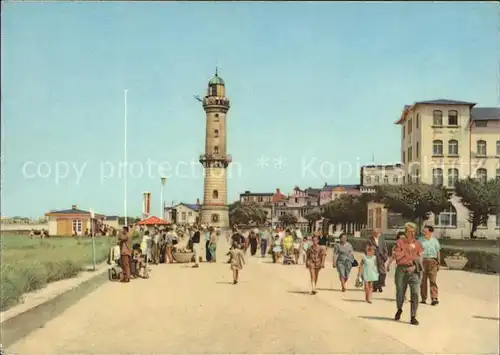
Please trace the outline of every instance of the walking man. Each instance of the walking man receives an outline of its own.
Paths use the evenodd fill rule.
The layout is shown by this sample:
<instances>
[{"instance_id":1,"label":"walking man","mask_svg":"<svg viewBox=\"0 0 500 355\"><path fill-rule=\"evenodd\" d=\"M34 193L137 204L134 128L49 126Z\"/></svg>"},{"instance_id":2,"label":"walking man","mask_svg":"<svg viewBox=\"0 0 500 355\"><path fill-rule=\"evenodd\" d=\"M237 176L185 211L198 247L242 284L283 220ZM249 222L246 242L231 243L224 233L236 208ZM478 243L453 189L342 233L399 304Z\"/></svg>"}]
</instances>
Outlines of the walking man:
<instances>
[{"instance_id":1,"label":"walking man","mask_svg":"<svg viewBox=\"0 0 500 355\"><path fill-rule=\"evenodd\" d=\"M406 290L410 286L411 304L411 316L410 323L417 326L419 323L416 318L418 306L418 298L420 283L420 274L422 267L420 261L420 257L423 251L420 242L415 239L416 224L409 222L405 224L406 237L398 240L393 251L397 265L395 275L397 311L395 315L395 320L400 321Z\"/></svg>"},{"instance_id":2,"label":"walking man","mask_svg":"<svg viewBox=\"0 0 500 355\"><path fill-rule=\"evenodd\" d=\"M201 258L200 241L200 233L199 228L195 228L195 230L191 240L192 245L192 249L194 253L195 264L191 267L195 268L199 267L198 261L201 262Z\"/></svg>"},{"instance_id":3,"label":"walking man","mask_svg":"<svg viewBox=\"0 0 500 355\"><path fill-rule=\"evenodd\" d=\"M119 238L120 252L120 262L122 270L120 281L123 282L130 282L131 271L130 266L131 251L130 242L129 230L127 226L125 226Z\"/></svg>"},{"instance_id":4,"label":"walking man","mask_svg":"<svg viewBox=\"0 0 500 355\"><path fill-rule=\"evenodd\" d=\"M270 240L271 236L270 231L269 233L269 228L265 228L261 233L260 231L260 238L261 256L264 257L265 257L267 252L268 241Z\"/></svg>"},{"instance_id":5,"label":"walking man","mask_svg":"<svg viewBox=\"0 0 500 355\"><path fill-rule=\"evenodd\" d=\"M425 304L428 295L428 291L427 287L429 282L430 286L431 305L438 305L438 287L436 282L437 274L439 270L440 262L440 244L437 238L435 238L432 234L434 230L432 226L424 226L424 237L419 240L423 249L423 266L422 279L420 288L421 294L421 303Z\"/></svg>"}]
</instances>

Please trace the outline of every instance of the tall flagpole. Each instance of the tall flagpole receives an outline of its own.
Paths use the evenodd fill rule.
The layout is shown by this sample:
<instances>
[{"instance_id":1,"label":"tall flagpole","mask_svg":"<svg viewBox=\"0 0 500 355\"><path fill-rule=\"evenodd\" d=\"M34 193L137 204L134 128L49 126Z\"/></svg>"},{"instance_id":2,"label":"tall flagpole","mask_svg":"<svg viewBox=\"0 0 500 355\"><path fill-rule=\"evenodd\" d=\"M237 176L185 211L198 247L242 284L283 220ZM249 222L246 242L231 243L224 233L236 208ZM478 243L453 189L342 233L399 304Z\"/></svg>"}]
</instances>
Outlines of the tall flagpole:
<instances>
[{"instance_id":1,"label":"tall flagpole","mask_svg":"<svg viewBox=\"0 0 500 355\"><path fill-rule=\"evenodd\" d=\"M127 110L127 89L125 89L124 92L124 209L125 225L128 225L128 221L127 200L127 164L128 164L127 159L127 133L128 129Z\"/></svg>"}]
</instances>

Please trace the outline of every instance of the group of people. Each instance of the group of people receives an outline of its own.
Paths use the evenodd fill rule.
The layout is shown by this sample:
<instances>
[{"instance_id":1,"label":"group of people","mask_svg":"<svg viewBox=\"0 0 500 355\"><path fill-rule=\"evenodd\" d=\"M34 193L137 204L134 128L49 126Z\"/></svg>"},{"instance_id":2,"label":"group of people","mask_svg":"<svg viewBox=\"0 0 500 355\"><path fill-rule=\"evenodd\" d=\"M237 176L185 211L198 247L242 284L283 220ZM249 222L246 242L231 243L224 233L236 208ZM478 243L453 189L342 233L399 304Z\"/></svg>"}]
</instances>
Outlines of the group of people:
<instances>
[{"instance_id":1,"label":"group of people","mask_svg":"<svg viewBox=\"0 0 500 355\"><path fill-rule=\"evenodd\" d=\"M377 230L373 231L364 248L364 254L359 263L355 258L354 249L348 241L347 235L343 233L333 248L333 266L338 272L342 292L346 292L348 282L352 269L359 266L356 281L356 287L364 287L366 303L372 303L372 293L382 292L386 284L386 274L390 271L392 263L396 262L395 277L397 311L394 318L399 321L402 315L406 291L410 287L410 323L416 325L420 324L416 319L420 293L421 303L426 303L430 284L431 306L439 304L436 278L440 263L440 245L438 239L432 236L433 226L424 226L424 236L416 240L416 225L410 222L405 224L405 231L398 233L390 258L386 241ZM229 239L230 249L227 254L232 272L234 285L238 283L239 274L245 263L245 255L249 249L252 256L256 255L259 245L262 258L270 252L274 263L279 263L283 257L283 264L304 264L309 271L312 295L317 293L316 287L321 269L325 267L328 239L319 230L309 238L298 229L278 227L274 229L270 227L262 229L255 228L244 232L234 227ZM173 262L172 250L177 243L177 235L173 229L156 229L151 236L149 231L144 232L142 243L130 246L131 239L128 227L124 227L110 260L115 260L122 270L120 277L120 282L129 282L131 277L148 277L148 263ZM194 267L198 267L203 258L203 248L206 262L216 262L217 243L221 235L220 228L208 226L199 226L189 229L188 248L194 251ZM141 276L140 270L145 270Z\"/></svg>"},{"instance_id":2,"label":"group of people","mask_svg":"<svg viewBox=\"0 0 500 355\"><path fill-rule=\"evenodd\" d=\"M440 255L440 244L437 238L431 236L434 230L432 226L424 226L424 236L416 240L416 225L410 222L405 224L405 231L398 233L397 240L390 257L385 239L375 230L365 246L365 252L359 264L357 280L358 287L364 285L365 301L372 304L372 292L382 292L386 284L386 275L390 270L392 263L396 262L395 278L397 311L394 318L400 320L403 310L407 289L410 288L410 323L416 325L420 324L416 318L419 301L419 292L423 304L427 303L428 291L428 286L430 286L431 305L435 306L439 304L438 297L437 274L441 260ZM334 247L333 266L337 268L343 293L346 291L346 286L352 267L358 265L354 255L353 246L347 241L347 237L344 233L340 238L340 243ZM311 292L315 293L314 287Z\"/></svg>"},{"instance_id":3,"label":"group of people","mask_svg":"<svg viewBox=\"0 0 500 355\"><path fill-rule=\"evenodd\" d=\"M202 226L195 226L189 229L189 236L188 249L190 249L194 252L194 256L195 262L193 266L195 268L199 267L199 262L202 262L204 254L206 261L212 263L216 262L217 243L221 235L221 230L217 227L201 225Z\"/></svg>"},{"instance_id":4,"label":"group of people","mask_svg":"<svg viewBox=\"0 0 500 355\"><path fill-rule=\"evenodd\" d=\"M109 273L110 280L119 278L120 282L130 282L130 278L149 278L149 263L157 264L162 263L173 263L174 259L172 253L173 249L178 242L178 237L176 232L171 228L163 228L155 227L153 231L144 230L141 243L135 243L131 246L132 238L129 227L125 226L117 237L117 242L115 246L111 248L108 255L108 264L111 265Z\"/></svg>"},{"instance_id":5,"label":"group of people","mask_svg":"<svg viewBox=\"0 0 500 355\"><path fill-rule=\"evenodd\" d=\"M334 244L333 251L333 267L337 270L342 291L347 291L347 283L353 267L359 267L356 278L358 287L364 287L366 303L372 303L372 293L377 292L382 292L386 284L386 277L393 263L396 262L395 277L397 311L394 318L400 320L403 310L407 289L410 288L410 323L416 325L420 324L416 318L420 295L420 303L426 303L430 290L431 305L438 305L438 288L436 280L440 262L440 244L437 238L432 236L433 226L424 226L424 237L416 238L416 225L410 222L405 224L405 231L399 232L390 257L388 247L385 239L378 230L374 230L364 249L364 254L359 263L355 258L354 249L349 242L346 234L341 234L338 243ZM275 264L283 257L285 265L287 259L293 258L293 263L298 264L302 261L310 272L311 294L317 294L316 286L320 272L324 267L327 254L327 239L319 230L309 239L296 230L278 227L275 231L269 228L262 231L256 229L248 232L247 236L237 230L233 230L231 257L230 261L232 269L240 270L244 263L240 262L245 254L249 244L251 255L256 255L256 245L261 244L261 256L265 256L267 252L271 252ZM268 242L274 231L273 244L268 247ZM234 283L237 283L238 273L234 273Z\"/></svg>"}]
</instances>

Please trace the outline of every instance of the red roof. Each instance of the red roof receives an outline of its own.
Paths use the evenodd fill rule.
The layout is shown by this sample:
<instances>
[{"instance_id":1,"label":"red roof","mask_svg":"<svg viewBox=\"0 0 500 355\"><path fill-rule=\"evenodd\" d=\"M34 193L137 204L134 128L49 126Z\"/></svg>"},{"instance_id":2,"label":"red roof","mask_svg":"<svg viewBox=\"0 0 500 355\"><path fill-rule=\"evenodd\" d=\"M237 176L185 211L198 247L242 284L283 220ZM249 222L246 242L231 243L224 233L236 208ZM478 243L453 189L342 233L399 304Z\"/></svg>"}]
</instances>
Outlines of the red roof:
<instances>
[{"instance_id":1,"label":"red roof","mask_svg":"<svg viewBox=\"0 0 500 355\"><path fill-rule=\"evenodd\" d=\"M165 225L169 223L155 216L151 216L137 223L140 225Z\"/></svg>"}]
</instances>

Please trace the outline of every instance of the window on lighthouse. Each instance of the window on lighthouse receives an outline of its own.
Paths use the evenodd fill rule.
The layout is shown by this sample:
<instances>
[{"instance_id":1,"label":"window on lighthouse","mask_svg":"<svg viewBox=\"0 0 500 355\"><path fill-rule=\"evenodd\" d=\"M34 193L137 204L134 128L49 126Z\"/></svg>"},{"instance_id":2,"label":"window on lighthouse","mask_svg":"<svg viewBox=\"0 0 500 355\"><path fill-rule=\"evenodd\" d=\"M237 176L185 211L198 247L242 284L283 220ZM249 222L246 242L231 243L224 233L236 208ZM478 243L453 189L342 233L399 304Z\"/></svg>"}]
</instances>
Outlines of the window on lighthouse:
<instances>
[{"instance_id":1,"label":"window on lighthouse","mask_svg":"<svg viewBox=\"0 0 500 355\"><path fill-rule=\"evenodd\" d=\"M214 154L219 154L219 150L218 146L214 146L213 150Z\"/></svg>"},{"instance_id":2,"label":"window on lighthouse","mask_svg":"<svg viewBox=\"0 0 500 355\"><path fill-rule=\"evenodd\" d=\"M213 198L216 199L218 198L218 192L219 191L215 190L213 192Z\"/></svg>"},{"instance_id":3,"label":"window on lighthouse","mask_svg":"<svg viewBox=\"0 0 500 355\"><path fill-rule=\"evenodd\" d=\"M219 137L219 131L220 130L216 129L214 131L214 137L217 137L215 138Z\"/></svg>"}]
</instances>

